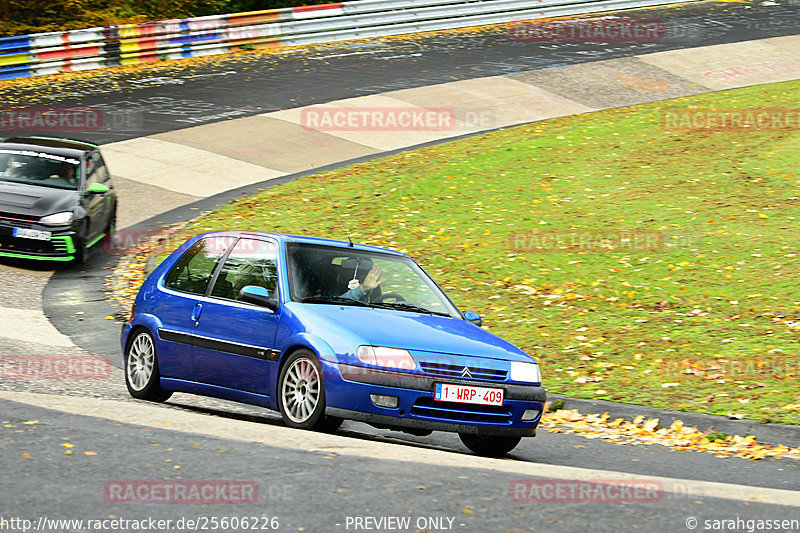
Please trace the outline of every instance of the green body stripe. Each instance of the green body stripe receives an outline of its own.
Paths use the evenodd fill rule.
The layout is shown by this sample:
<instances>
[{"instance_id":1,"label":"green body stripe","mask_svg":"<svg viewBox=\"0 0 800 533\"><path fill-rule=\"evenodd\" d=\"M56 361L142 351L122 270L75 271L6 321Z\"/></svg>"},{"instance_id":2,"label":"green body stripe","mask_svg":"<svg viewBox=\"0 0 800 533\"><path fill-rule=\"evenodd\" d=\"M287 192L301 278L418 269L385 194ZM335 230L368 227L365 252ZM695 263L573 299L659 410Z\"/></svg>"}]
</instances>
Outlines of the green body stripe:
<instances>
[{"instance_id":1,"label":"green body stripe","mask_svg":"<svg viewBox=\"0 0 800 533\"><path fill-rule=\"evenodd\" d=\"M50 240L53 244L53 247L60 251L64 251L69 254L73 253L77 250L74 246L72 238L68 236L62 237L54 237Z\"/></svg>"},{"instance_id":2,"label":"green body stripe","mask_svg":"<svg viewBox=\"0 0 800 533\"><path fill-rule=\"evenodd\" d=\"M73 256L49 257L13 253L0 251L0 257L6 257L26 259L40 260L49 261L71 261L75 258Z\"/></svg>"},{"instance_id":3,"label":"green body stripe","mask_svg":"<svg viewBox=\"0 0 800 533\"><path fill-rule=\"evenodd\" d=\"M105 233L104 233L102 234L101 234L93 240L87 245L87 248L90 248L104 237L105 237Z\"/></svg>"}]
</instances>

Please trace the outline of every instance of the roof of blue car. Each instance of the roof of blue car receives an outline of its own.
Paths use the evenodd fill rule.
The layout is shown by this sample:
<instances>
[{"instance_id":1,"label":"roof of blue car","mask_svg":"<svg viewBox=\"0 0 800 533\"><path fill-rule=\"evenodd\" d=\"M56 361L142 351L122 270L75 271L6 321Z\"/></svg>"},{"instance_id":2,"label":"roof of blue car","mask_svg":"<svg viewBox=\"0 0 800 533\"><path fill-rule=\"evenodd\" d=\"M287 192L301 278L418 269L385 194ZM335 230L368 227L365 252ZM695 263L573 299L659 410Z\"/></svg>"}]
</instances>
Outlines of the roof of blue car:
<instances>
[{"instance_id":1,"label":"roof of blue car","mask_svg":"<svg viewBox=\"0 0 800 533\"><path fill-rule=\"evenodd\" d=\"M229 231L216 231L203 233L202 236L212 235L216 234L265 236L273 238L283 243L297 243L322 245L345 248L353 250L381 252L397 255L408 255L394 250L373 246L355 243L351 246L347 241L343 241L316 237L292 235L287 234L264 232L234 230Z\"/></svg>"}]
</instances>

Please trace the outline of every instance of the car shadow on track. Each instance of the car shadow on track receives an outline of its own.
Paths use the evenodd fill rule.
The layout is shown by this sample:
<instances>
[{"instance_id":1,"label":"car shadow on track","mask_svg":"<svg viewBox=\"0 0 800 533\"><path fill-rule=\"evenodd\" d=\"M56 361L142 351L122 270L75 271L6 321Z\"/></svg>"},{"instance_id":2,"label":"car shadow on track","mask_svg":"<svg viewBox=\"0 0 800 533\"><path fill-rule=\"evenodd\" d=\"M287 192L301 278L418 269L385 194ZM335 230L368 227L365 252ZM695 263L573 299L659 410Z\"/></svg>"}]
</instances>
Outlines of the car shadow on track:
<instances>
[{"instance_id":1,"label":"car shadow on track","mask_svg":"<svg viewBox=\"0 0 800 533\"><path fill-rule=\"evenodd\" d=\"M66 267L64 263L58 263L47 261L41 261L26 259L22 259L10 257L0 257L0 266L7 267L14 269L24 270L33 272L52 273L57 269Z\"/></svg>"},{"instance_id":2,"label":"car shadow on track","mask_svg":"<svg viewBox=\"0 0 800 533\"><path fill-rule=\"evenodd\" d=\"M455 434L437 432L430 436L421 437L394 431L377 429L361 422L345 421L341 427L330 434L375 442L401 445L419 448L442 451L470 456L475 454L465 450ZM234 420L258 423L273 426L287 427L283 421L277 413L256 414L230 411L218 408L206 407L194 405L180 401L167 401L162 405L185 411ZM513 460L518 458L513 453L506 457ZM297 431L307 431L298 429Z\"/></svg>"}]
</instances>

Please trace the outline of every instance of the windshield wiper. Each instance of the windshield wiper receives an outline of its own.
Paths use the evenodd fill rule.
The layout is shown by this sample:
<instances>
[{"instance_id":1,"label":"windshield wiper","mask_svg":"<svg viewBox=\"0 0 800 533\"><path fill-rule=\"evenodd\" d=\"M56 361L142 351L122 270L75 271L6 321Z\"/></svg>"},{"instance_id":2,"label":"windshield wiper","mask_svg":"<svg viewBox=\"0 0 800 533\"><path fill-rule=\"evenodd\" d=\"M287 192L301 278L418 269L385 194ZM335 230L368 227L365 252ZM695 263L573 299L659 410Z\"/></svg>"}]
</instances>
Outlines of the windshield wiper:
<instances>
[{"instance_id":1,"label":"windshield wiper","mask_svg":"<svg viewBox=\"0 0 800 533\"><path fill-rule=\"evenodd\" d=\"M404 302L396 302L392 303L382 302L377 302L369 304L375 307L393 309L417 312L434 315L451 317L450 314L433 311L423 307Z\"/></svg>"},{"instance_id":2,"label":"windshield wiper","mask_svg":"<svg viewBox=\"0 0 800 533\"><path fill-rule=\"evenodd\" d=\"M346 297L334 296L314 296L310 297L307 297L300 300L301 303L320 303L339 304L359 306L368 307L369 305L364 302Z\"/></svg>"}]
</instances>

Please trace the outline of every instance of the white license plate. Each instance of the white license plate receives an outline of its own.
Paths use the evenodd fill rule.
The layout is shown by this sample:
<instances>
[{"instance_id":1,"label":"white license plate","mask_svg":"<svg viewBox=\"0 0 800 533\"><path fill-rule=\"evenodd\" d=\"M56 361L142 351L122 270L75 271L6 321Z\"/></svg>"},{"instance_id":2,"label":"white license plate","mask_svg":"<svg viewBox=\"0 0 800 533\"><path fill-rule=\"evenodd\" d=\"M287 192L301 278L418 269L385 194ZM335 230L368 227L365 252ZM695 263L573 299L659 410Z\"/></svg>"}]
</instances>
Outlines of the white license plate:
<instances>
[{"instance_id":1,"label":"white license plate","mask_svg":"<svg viewBox=\"0 0 800 533\"><path fill-rule=\"evenodd\" d=\"M50 241L51 239L51 232L45 231L22 228L13 228L13 236L17 237L37 240Z\"/></svg>"},{"instance_id":2,"label":"white license plate","mask_svg":"<svg viewBox=\"0 0 800 533\"><path fill-rule=\"evenodd\" d=\"M481 387L436 383L434 399L438 401L443 401L483 405L495 405L502 406L504 397L504 389Z\"/></svg>"}]
</instances>

